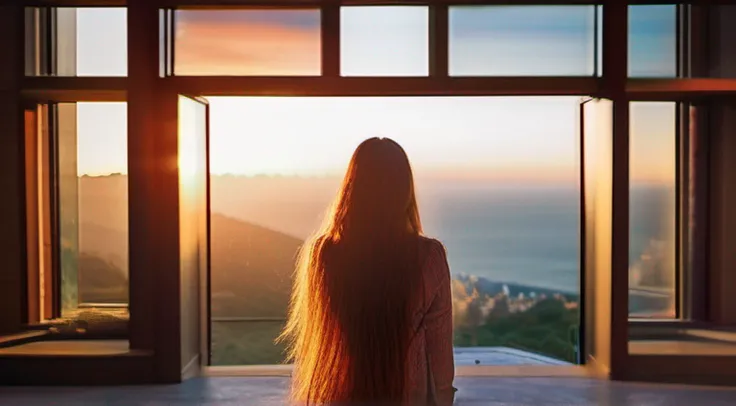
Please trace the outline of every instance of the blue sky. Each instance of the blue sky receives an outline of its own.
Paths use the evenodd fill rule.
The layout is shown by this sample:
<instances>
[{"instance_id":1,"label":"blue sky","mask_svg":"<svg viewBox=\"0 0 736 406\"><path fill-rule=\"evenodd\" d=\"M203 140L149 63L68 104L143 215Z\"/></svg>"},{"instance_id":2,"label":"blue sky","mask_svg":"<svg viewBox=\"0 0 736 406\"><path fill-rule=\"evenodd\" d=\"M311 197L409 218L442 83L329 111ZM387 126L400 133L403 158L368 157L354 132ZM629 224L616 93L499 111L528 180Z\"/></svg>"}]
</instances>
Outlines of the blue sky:
<instances>
[{"instance_id":1,"label":"blue sky","mask_svg":"<svg viewBox=\"0 0 736 406\"><path fill-rule=\"evenodd\" d=\"M492 172L494 176L518 176L522 174L567 174L576 164L576 98L530 98L414 99L306 100L235 98L212 99L213 172L303 174L339 172L359 139L377 135L392 137L405 144L416 166L465 176L475 171ZM594 9L590 6L500 6L492 7L452 7L450 13L450 73L454 75L530 75L591 76L594 65ZM243 74L313 74L319 70L319 14L314 11L188 11L177 13L178 74L208 72ZM344 75L427 75L427 9L423 7L349 7L342 9L342 66ZM126 172L125 139L126 135L125 106L119 103L79 103L78 118L80 175ZM120 76L126 74L126 22L125 9L78 9L78 75ZM630 13L630 75L673 77L675 62L675 6L637 6ZM669 167L672 158L655 153L673 145L673 106L658 104L636 107L636 125L632 125L632 161L650 169L640 171L646 178Z\"/></svg>"}]
</instances>

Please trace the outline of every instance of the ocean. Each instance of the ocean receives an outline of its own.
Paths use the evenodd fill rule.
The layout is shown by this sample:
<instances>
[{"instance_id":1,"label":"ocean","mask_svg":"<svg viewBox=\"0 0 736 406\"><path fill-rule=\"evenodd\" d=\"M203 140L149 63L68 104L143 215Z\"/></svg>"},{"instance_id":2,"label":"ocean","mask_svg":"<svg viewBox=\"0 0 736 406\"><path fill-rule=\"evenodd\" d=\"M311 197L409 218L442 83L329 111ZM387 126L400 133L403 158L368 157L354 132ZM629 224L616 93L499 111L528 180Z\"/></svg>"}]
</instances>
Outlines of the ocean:
<instances>
[{"instance_id":1,"label":"ocean","mask_svg":"<svg viewBox=\"0 0 736 406\"><path fill-rule=\"evenodd\" d=\"M493 281L508 282L554 289L574 293L578 292L579 224L579 195L576 187L537 187L529 188L507 187L484 189L442 189L419 196L422 219L426 234L439 239L445 244L452 273L476 275Z\"/></svg>"},{"instance_id":2,"label":"ocean","mask_svg":"<svg viewBox=\"0 0 736 406\"><path fill-rule=\"evenodd\" d=\"M529 185L435 184L430 186L418 182L417 193L425 234L440 240L445 244L452 273L475 275L496 282L516 283L528 286L553 289L568 293L579 293L580 215L580 191L576 184L558 185ZM317 227L334 191L331 187L310 188L306 179L297 185L280 183L278 188L268 179L243 178L238 184L213 182L213 210L304 239ZM630 264L648 255L651 244L658 241L673 242L672 233L674 202L672 190L662 186L640 185L631 189Z\"/></svg>"},{"instance_id":3,"label":"ocean","mask_svg":"<svg viewBox=\"0 0 736 406\"><path fill-rule=\"evenodd\" d=\"M569 293L579 293L580 255L580 190L575 186L524 186L484 188L442 188L426 194L420 202L424 210L422 214L426 233L443 241L446 246L452 273L474 275L498 282L507 282L558 290ZM665 186L635 185L630 192L630 232L629 261L630 267L657 254L651 246L674 243L674 192Z\"/></svg>"}]
</instances>

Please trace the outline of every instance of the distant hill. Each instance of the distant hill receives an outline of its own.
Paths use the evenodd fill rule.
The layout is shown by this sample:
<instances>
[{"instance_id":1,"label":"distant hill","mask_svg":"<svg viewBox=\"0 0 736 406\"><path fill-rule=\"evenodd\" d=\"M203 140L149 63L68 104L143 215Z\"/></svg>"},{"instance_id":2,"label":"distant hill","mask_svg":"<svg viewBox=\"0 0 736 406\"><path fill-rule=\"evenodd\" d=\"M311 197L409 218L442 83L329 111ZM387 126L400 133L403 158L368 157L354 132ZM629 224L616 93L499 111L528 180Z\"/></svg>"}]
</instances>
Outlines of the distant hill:
<instances>
[{"instance_id":1,"label":"distant hill","mask_svg":"<svg viewBox=\"0 0 736 406\"><path fill-rule=\"evenodd\" d=\"M212 182L213 213L211 218L212 308L214 317L284 317L288 303L296 253L303 242L300 237L313 228L328 196L334 193L334 178L314 179L223 176L214 176ZM115 175L95 177L84 176L79 178L80 208L80 252L86 256L80 264L81 279L92 280L99 287L108 274L110 283L121 284L120 274L127 280L128 258L128 200L127 175ZM453 278L471 290L494 296L506 289L511 297L533 293L551 295L565 292L510 283L497 282L473 276L457 275ZM267 216L269 227L255 225L262 216ZM294 206L294 193L306 202ZM275 230L293 230L298 237ZM236 217L249 216L243 221Z\"/></svg>"},{"instance_id":2,"label":"distant hill","mask_svg":"<svg viewBox=\"0 0 736 406\"><path fill-rule=\"evenodd\" d=\"M79 178L79 224L92 223L125 233L128 228L128 180L126 175L115 174L107 176L83 176Z\"/></svg>"},{"instance_id":3,"label":"distant hill","mask_svg":"<svg viewBox=\"0 0 736 406\"><path fill-rule=\"evenodd\" d=\"M129 280L122 270L104 259L91 255L85 253L81 253L78 260L79 272L78 286L79 290L79 302L96 303L128 303Z\"/></svg>"},{"instance_id":4,"label":"distant hill","mask_svg":"<svg viewBox=\"0 0 736 406\"><path fill-rule=\"evenodd\" d=\"M296 255L302 243L300 239L263 227L214 213L211 217L211 253L212 315L223 317L285 317L291 288Z\"/></svg>"},{"instance_id":5,"label":"distant hill","mask_svg":"<svg viewBox=\"0 0 736 406\"><path fill-rule=\"evenodd\" d=\"M289 299L295 257L302 240L280 232L220 214L214 213L211 218L212 308L214 317L285 317ZM81 301L112 302L127 301L129 251L128 244L128 180L126 175L115 174L108 176L83 176L79 178L79 274ZM223 192L228 189L228 202L233 197L229 194L235 193L228 183L218 177L213 188ZM251 192L255 185L248 181L247 187L238 189ZM246 205L240 211L247 211L250 206ZM282 212L289 213L285 205ZM257 183L264 190L268 189Z\"/></svg>"},{"instance_id":6,"label":"distant hill","mask_svg":"<svg viewBox=\"0 0 736 406\"><path fill-rule=\"evenodd\" d=\"M128 244L129 245L127 232L98 224L84 221L80 225L80 230L79 237L80 241L79 245L81 253L98 257L121 269L127 275L129 256Z\"/></svg>"}]
</instances>

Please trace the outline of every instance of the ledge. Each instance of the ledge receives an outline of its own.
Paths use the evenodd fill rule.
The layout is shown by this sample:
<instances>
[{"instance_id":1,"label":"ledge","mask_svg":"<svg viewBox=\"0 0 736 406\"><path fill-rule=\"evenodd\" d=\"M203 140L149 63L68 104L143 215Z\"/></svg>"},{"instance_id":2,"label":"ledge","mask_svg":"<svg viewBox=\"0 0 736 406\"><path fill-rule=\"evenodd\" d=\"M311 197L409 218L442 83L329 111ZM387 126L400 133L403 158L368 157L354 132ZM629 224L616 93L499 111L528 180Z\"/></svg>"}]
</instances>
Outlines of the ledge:
<instances>
[{"instance_id":1,"label":"ledge","mask_svg":"<svg viewBox=\"0 0 736 406\"><path fill-rule=\"evenodd\" d=\"M152 351L129 350L127 340L53 340L51 341L38 341L0 349L0 384L23 385L107 385L156 383L153 372L154 356Z\"/></svg>"}]
</instances>

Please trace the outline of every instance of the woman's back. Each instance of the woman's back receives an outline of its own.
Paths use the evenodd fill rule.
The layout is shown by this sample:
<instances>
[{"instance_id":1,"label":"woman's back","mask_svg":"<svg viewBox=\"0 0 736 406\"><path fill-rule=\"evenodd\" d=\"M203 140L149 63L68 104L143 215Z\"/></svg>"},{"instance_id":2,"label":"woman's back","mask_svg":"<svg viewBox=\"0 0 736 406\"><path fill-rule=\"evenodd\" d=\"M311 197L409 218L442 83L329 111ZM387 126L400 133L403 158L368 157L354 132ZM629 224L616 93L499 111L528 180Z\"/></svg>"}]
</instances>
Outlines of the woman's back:
<instances>
[{"instance_id":1,"label":"woman's back","mask_svg":"<svg viewBox=\"0 0 736 406\"><path fill-rule=\"evenodd\" d=\"M401 147L391 140L374 138L361 143L353 155L334 206L317 238L303 246L295 278L287 326L282 336L287 342L290 356L296 364L292 378L292 399L300 403L313 404L372 404L425 402L435 391L440 405L450 399L453 370L450 278L444 249L439 242L423 237L409 161Z\"/></svg>"},{"instance_id":2,"label":"woman's back","mask_svg":"<svg viewBox=\"0 0 736 406\"><path fill-rule=\"evenodd\" d=\"M454 376L453 335L451 287L450 273L446 257L445 249L439 241L422 237L420 255L423 259L421 279L424 294L420 296L414 305L414 328L417 334L412 341L408 355L408 398L419 404L433 403L439 405L447 405L452 403L454 392L452 384Z\"/></svg>"}]
</instances>

